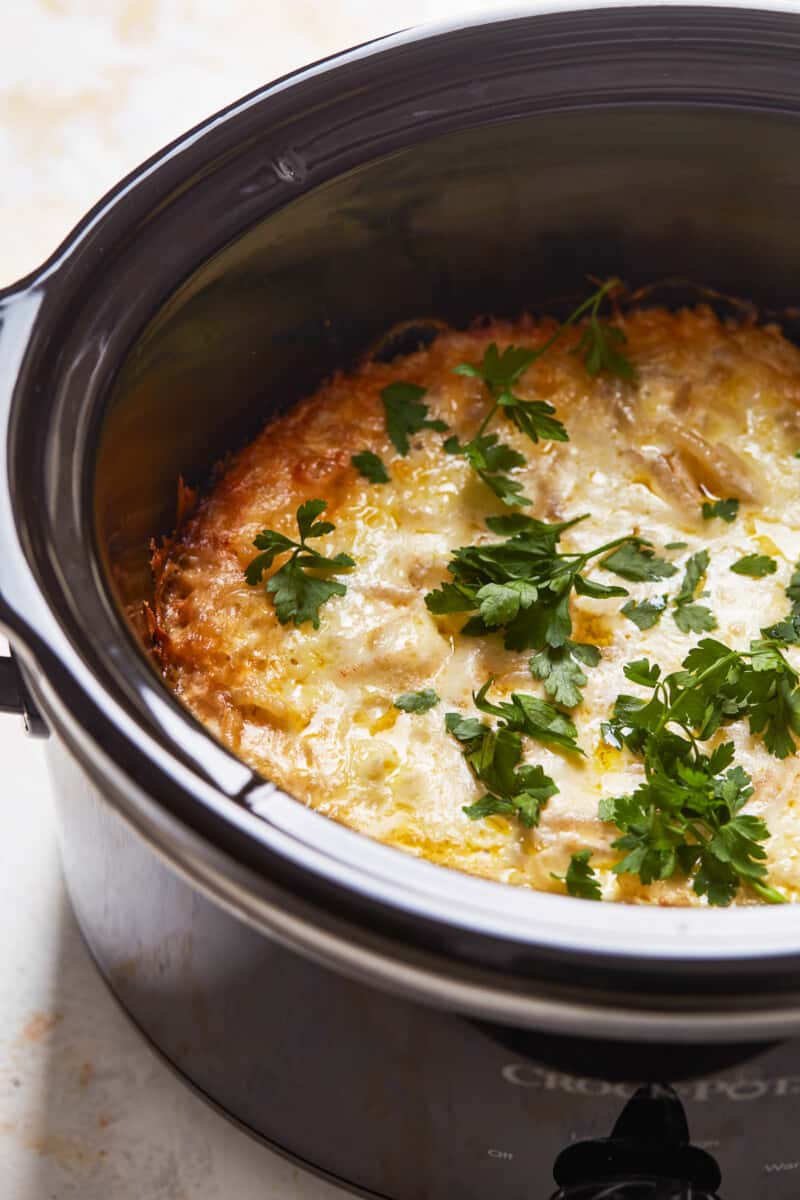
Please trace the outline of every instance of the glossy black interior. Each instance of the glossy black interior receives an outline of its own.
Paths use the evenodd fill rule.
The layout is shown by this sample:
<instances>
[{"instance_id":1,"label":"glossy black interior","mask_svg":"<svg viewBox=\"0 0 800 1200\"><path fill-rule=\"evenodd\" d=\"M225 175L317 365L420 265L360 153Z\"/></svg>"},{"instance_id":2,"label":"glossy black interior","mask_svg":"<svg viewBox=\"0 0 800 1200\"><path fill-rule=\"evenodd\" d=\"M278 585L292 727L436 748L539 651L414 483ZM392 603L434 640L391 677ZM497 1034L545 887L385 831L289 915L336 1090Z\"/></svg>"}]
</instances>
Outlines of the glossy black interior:
<instances>
[{"instance_id":1,"label":"glossy black interior","mask_svg":"<svg viewBox=\"0 0 800 1200\"><path fill-rule=\"evenodd\" d=\"M463 325L483 313L515 314L526 308L559 310L587 289L589 278L618 274L633 288L671 275L696 280L770 308L783 308L797 297L790 246L799 239L795 217L800 199L800 147L793 118L740 111L628 104L625 108L546 114L453 131L372 161L318 187L258 223L192 273L136 342L117 381L96 464L99 535L115 566L126 603L148 594L148 539L172 529L177 477L204 486L212 463L334 370L348 366L396 322L432 317Z\"/></svg>"}]
</instances>

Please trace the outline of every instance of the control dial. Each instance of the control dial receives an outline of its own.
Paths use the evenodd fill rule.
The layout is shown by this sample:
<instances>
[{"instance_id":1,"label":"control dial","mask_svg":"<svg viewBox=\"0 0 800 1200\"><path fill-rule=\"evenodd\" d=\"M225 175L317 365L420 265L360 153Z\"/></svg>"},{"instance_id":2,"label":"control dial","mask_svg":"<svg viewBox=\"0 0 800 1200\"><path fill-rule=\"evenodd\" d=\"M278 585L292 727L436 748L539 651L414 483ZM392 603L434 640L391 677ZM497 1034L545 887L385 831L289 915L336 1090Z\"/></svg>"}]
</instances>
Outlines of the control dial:
<instances>
[{"instance_id":1,"label":"control dial","mask_svg":"<svg viewBox=\"0 0 800 1200\"><path fill-rule=\"evenodd\" d=\"M719 1168L711 1155L690 1143L688 1126L682 1104L672 1088L663 1084L649 1084L638 1089L625 1106L608 1138L575 1143L561 1152L554 1166L554 1177L560 1187L551 1200L718 1200L717 1191L721 1181Z\"/></svg>"}]
</instances>

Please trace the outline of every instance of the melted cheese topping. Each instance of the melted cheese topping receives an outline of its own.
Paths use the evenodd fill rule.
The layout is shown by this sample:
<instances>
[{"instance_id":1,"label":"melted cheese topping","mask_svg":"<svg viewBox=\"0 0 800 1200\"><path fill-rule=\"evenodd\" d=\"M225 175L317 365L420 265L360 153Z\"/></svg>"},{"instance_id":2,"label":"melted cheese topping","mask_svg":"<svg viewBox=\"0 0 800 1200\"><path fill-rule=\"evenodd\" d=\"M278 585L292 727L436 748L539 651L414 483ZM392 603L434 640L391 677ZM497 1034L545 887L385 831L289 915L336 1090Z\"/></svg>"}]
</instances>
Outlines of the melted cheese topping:
<instances>
[{"instance_id":1,"label":"melted cheese topping","mask_svg":"<svg viewBox=\"0 0 800 1200\"><path fill-rule=\"evenodd\" d=\"M453 374L458 362L479 360L488 343L539 346L556 325L527 319L441 334L430 348L389 364L368 362L351 374L341 374L276 422L234 458L212 492L155 562L157 639L167 678L184 703L237 755L295 796L358 831L437 863L507 883L560 892L550 873L564 875L571 852L590 846L606 899L667 904L704 904L681 879L643 887L637 878L610 874L616 829L597 820L598 799L631 791L643 779L640 761L603 743L600 730L619 692L633 690L622 674L624 664L643 655L674 671L698 637L681 634L668 610L656 627L643 632L619 613L623 601L573 598L574 638L601 646L602 663L589 671L584 703L573 712L585 761L524 739L526 761L541 763L559 787L533 831L501 816L472 822L461 810L483 793L443 723L447 710L476 716L470 694L494 675L493 699L515 690L543 694L527 668L530 654L507 652L500 637L462 638L463 614L434 618L425 607L424 594L446 580L451 548L494 539L484 517L504 510L462 459L442 453L441 435L426 430L415 438L408 458L396 455L386 433L380 390L397 379L425 385L430 412L465 440L474 433L488 405L481 381ZM573 330L524 374L516 389L524 398L548 399L568 428L570 442L533 444L501 418L493 427L529 460L516 474L533 503L526 511L551 522L586 512L592 517L563 536L562 548L584 550L623 534L638 533L657 546L684 540L686 550L666 552L678 566L702 546L712 555L704 589L719 626L713 635L740 649L788 610L784 588L800 553L800 460L800 354L774 327L723 324L705 307L690 312L640 311L619 318L638 384L585 374ZM295 509L314 496L326 499L335 532L319 542L322 553L348 552L358 564L346 579L348 593L322 606L320 628L281 626L262 588L248 587L243 576L258 531L269 526L296 537ZM739 721L725 730L756 789L747 809L767 820L769 881L795 899L800 891L800 819L796 799L799 758L776 761ZM383 457L392 482L374 486L351 467L350 455L368 447ZM777 574L756 580L730 573L731 563L754 551L776 557ZM443 702L426 714L405 714L392 706L398 693L433 687ZM741 499L739 519L702 521L701 502L708 497ZM626 584L634 600L677 590L682 574L662 583Z\"/></svg>"}]
</instances>

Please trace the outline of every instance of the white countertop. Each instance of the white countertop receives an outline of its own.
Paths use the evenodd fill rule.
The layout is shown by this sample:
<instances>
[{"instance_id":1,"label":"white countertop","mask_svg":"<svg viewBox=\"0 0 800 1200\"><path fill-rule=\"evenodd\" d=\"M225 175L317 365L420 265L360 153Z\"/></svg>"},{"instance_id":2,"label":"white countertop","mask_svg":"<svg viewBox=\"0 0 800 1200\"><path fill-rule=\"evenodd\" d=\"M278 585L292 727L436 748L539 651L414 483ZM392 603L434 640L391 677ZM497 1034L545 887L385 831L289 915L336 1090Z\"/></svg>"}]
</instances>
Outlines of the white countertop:
<instances>
[{"instance_id":1,"label":"white countertop","mask_svg":"<svg viewBox=\"0 0 800 1200\"><path fill-rule=\"evenodd\" d=\"M22 737L16 721L6 717L0 726L0 753L6 784L0 809L0 944L4 952L0 981L0 1195L6 1200L269 1200L334 1200L344 1194L270 1153L210 1109L173 1075L146 1045L111 996L90 961L64 894L53 831L48 780L40 744Z\"/></svg>"},{"instance_id":2,"label":"white countertop","mask_svg":"<svg viewBox=\"0 0 800 1200\"><path fill-rule=\"evenodd\" d=\"M26 739L16 717L0 717L0 759L3 782L0 813L0 1192L4 1200L327 1200L344 1195L260 1147L203 1104L166 1069L133 1029L100 980L81 941L65 897L55 844L48 778L40 742ZM213 111L289 69L400 26L448 17L471 6L458 0L342 0L335 6L298 0L292 5L262 0L2 0L0 16L0 285L11 282L39 264L99 196L146 156ZM491 0L471 7L502 8Z\"/></svg>"}]
</instances>

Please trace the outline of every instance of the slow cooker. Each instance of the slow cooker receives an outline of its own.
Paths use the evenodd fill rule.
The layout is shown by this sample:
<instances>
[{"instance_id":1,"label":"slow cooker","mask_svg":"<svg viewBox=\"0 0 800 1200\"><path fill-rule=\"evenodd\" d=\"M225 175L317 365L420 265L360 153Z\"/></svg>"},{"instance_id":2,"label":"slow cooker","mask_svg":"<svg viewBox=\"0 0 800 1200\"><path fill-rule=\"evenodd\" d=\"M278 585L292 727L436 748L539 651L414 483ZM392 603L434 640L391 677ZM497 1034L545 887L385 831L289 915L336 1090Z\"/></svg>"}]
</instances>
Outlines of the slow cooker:
<instances>
[{"instance_id":1,"label":"slow cooker","mask_svg":"<svg viewBox=\"0 0 800 1200\"><path fill-rule=\"evenodd\" d=\"M173 527L177 479L201 486L218 457L401 322L418 338L427 321L552 307L594 278L620 274L631 287L670 276L749 300L793 335L800 239L800 21L791 10L691 6L579 8L551 5L526 15L400 34L314 64L244 99L156 155L106 197L41 269L0 295L0 619L14 654L0 663L1 707L24 713L30 733L43 735L54 776L64 871L77 916L100 971L141 1031L197 1090L256 1136L360 1194L395 1200L679 1200L791 1200L800 1192L800 1161L794 1117L800 1085L800 924L792 906L711 911L605 905L506 887L444 870L359 837L282 793L218 745L164 688L145 651L139 617L150 588L149 543Z\"/></svg>"}]
</instances>

